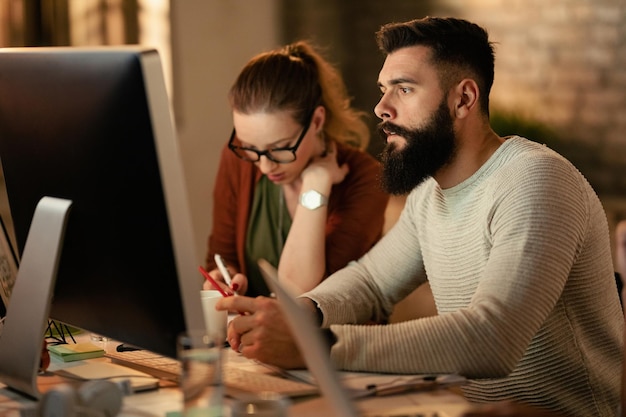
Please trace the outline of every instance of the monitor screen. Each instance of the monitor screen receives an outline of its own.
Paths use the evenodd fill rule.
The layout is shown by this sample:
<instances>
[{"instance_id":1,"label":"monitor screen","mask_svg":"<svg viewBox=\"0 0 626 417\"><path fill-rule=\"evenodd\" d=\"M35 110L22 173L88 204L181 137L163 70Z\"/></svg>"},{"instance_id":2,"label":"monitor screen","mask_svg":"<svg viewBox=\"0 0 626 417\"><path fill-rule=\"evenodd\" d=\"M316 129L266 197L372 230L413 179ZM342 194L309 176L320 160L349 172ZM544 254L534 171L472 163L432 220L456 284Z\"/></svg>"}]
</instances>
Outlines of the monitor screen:
<instances>
[{"instance_id":1,"label":"monitor screen","mask_svg":"<svg viewBox=\"0 0 626 417\"><path fill-rule=\"evenodd\" d=\"M199 296L202 280L198 267L186 190L172 116L159 57L155 50L139 47L111 47L89 48L47 47L0 49L0 155L18 254L22 254L36 205L45 196L71 200L49 316L52 319L172 357L176 356L176 335L185 329L203 325Z\"/></svg>"}]
</instances>

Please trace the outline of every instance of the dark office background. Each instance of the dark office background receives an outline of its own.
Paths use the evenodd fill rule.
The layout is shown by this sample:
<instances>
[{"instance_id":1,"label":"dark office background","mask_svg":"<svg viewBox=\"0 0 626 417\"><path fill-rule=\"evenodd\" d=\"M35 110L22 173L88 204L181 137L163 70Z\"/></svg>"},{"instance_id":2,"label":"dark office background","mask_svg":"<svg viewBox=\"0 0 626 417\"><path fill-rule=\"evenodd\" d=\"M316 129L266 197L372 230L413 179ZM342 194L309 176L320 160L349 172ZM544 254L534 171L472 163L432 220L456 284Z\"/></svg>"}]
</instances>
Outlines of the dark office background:
<instances>
[{"instance_id":1,"label":"dark office background","mask_svg":"<svg viewBox=\"0 0 626 417\"><path fill-rule=\"evenodd\" d=\"M512 2L507 0L357 0L265 0L277 10L272 25L277 34L277 44L304 38L314 41L342 71L355 106L371 114L369 122L373 132L369 151L376 156L383 145L373 130L376 123L372 110L378 98L376 79L383 59L374 43L374 32L384 23L432 15L452 15L472 20L486 27L496 44L496 77L491 99L494 126L500 134L522 133L531 139L546 143L570 159L587 177L603 200L611 226L618 218L626 218L626 54L626 3L622 0L529 0ZM71 6L76 0L4 0L0 5L0 41L4 46L67 45L71 43ZM81 0L83 18L91 21L82 35L92 43L115 44L140 42L142 32L141 21L142 0ZM241 47L246 38L256 35L254 26L239 26L238 17L248 2L212 2L209 11L217 14L239 37L224 37L234 51ZM180 62L175 45L172 52L173 71L185 70L186 62ZM191 0L170 3L170 10L175 10ZM216 15L199 17L200 22ZM167 23L177 21L166 16Z\"/></svg>"},{"instance_id":2,"label":"dark office background","mask_svg":"<svg viewBox=\"0 0 626 417\"><path fill-rule=\"evenodd\" d=\"M370 0L348 1L324 0L283 0L278 3L281 42L287 42L302 38L312 40L326 51L326 55L341 68L356 106L370 113L379 96L374 82L383 59L374 45L374 33L382 23L432 15L468 16L486 26L498 40L496 81L493 98L493 110L499 128L543 136L534 139L546 141L574 161L588 177L600 194L626 195L626 176L620 174L626 170L626 139L623 134L626 128L626 7L621 0L599 0L592 3L584 0L561 0L553 2L530 1L513 3L502 1L483 2L476 0L463 2L418 0ZM32 45L70 45L69 0L23 0L8 2L4 6L21 3L24 11L10 20L4 46ZM141 7L140 0L106 1L91 1L91 14L102 16L98 24L92 26L93 36L107 43L112 31L122 32L114 38L121 43L138 43L140 30L138 17ZM112 9L119 13L121 25L117 28L112 26L106 16ZM369 151L376 155L383 145L374 135ZM369 121L373 131L376 120L372 116Z\"/></svg>"}]
</instances>

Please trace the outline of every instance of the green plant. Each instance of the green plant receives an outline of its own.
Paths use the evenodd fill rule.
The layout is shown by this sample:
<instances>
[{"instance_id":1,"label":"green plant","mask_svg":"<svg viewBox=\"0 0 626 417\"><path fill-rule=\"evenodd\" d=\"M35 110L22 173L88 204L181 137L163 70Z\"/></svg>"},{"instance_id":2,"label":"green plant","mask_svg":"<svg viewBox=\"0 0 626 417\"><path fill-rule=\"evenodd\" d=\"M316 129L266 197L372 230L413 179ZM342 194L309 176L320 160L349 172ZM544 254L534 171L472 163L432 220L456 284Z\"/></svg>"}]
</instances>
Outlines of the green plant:
<instances>
[{"instance_id":1,"label":"green plant","mask_svg":"<svg viewBox=\"0 0 626 417\"><path fill-rule=\"evenodd\" d=\"M492 127L497 134L501 136L518 135L537 142L544 143L552 147L562 142L554 131L541 122L529 119L513 112L497 111L492 111L490 119Z\"/></svg>"}]
</instances>

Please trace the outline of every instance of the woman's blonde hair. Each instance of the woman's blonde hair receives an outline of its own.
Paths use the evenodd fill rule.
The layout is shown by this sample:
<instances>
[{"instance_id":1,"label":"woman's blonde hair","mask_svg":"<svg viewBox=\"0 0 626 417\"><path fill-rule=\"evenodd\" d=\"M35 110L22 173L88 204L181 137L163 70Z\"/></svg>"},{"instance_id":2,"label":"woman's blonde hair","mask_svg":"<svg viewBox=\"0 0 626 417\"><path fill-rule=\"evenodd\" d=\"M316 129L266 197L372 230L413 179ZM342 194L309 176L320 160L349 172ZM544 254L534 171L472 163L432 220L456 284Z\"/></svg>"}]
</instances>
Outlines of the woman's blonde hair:
<instances>
[{"instance_id":1,"label":"woman's blonde hair","mask_svg":"<svg viewBox=\"0 0 626 417\"><path fill-rule=\"evenodd\" d=\"M351 107L345 84L338 70L326 60L307 41L298 41L278 49L260 54L252 58L244 67L230 90L228 98L233 110L246 114L257 112L293 111L294 117L304 126L313 109L320 104L326 108L326 120L323 128L326 140L330 139L362 149L367 147L370 137L370 131L364 120L366 114Z\"/></svg>"}]
</instances>

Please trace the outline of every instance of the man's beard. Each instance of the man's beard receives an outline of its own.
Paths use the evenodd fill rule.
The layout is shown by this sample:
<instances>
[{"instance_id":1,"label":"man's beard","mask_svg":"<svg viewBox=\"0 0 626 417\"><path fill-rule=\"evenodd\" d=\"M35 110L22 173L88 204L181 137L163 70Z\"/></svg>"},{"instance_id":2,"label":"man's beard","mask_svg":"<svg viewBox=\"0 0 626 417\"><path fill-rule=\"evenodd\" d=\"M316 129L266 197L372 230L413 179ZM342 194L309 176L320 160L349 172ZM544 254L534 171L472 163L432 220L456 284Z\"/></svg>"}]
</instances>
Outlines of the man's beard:
<instances>
[{"instance_id":1,"label":"man's beard","mask_svg":"<svg viewBox=\"0 0 626 417\"><path fill-rule=\"evenodd\" d=\"M386 192L396 195L403 195L408 193L429 177L433 176L438 170L450 162L456 151L456 138L453 126L453 121L445 101L442 101L440 105L426 125L415 129L406 129L389 122L381 122L378 127L379 132L385 141L387 137L383 129L391 132L406 139L406 144L403 149L398 150L396 144L391 142L386 145L381 154L382 170L381 185Z\"/></svg>"}]
</instances>

